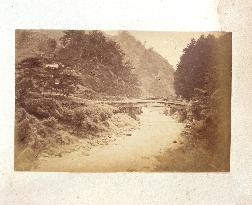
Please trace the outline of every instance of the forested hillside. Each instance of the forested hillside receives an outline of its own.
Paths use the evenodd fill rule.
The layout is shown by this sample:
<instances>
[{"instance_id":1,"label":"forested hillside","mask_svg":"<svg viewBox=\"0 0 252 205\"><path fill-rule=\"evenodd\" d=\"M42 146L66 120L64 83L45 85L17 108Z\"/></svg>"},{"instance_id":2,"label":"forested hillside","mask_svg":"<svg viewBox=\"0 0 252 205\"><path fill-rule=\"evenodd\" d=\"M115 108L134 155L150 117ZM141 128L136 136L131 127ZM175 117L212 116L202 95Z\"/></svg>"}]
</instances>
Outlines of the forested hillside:
<instances>
[{"instance_id":1,"label":"forested hillside","mask_svg":"<svg viewBox=\"0 0 252 205\"><path fill-rule=\"evenodd\" d=\"M67 55L71 54L72 62L76 66L82 69L83 85L85 87L79 87L85 92L94 94L95 92L112 95L116 95L124 93L126 97L168 97L174 94L173 77L174 70L167 60L152 49L148 49L139 41L134 38L129 32L123 31L115 36L100 37L104 35L100 32L90 32L90 36L89 43L86 42L84 46L78 43L84 36L79 35L82 31L75 31L67 35L72 37L72 45L64 49L62 47L62 40L67 37L63 31L45 30L35 30L31 31L24 31L16 33L17 46L16 63L26 57L43 56L60 56L60 61L66 61L71 59ZM113 72L118 68L112 68L111 63L118 63L115 58L120 58L124 64L124 67L129 67L117 73L120 75ZM79 51L84 48L85 45L85 52L90 52L90 59L81 60L82 62L73 61L74 58L78 58L80 54ZM116 49L120 54L116 57L115 53L109 51L109 49ZM91 52L97 52L99 56L92 56ZM102 61L98 60L100 54L104 55ZM102 40L97 48L97 41ZM95 51L88 50L92 47L96 49ZM119 44L112 45L113 40ZM106 43L107 40L111 38L110 43ZM119 92L114 93L115 89ZM118 64L119 68L123 66ZM75 48L71 50L71 46ZM100 88L96 87L100 84ZM125 90L121 90L123 86ZM127 87L126 85L133 85ZM138 87L141 89L134 89Z\"/></svg>"},{"instance_id":2,"label":"forested hillside","mask_svg":"<svg viewBox=\"0 0 252 205\"><path fill-rule=\"evenodd\" d=\"M177 95L189 101L191 105L187 113L187 137L192 139L192 142L199 146L204 143L206 150L211 153L208 155L208 159L204 159L202 163L208 163L214 169L225 170L229 170L231 126L231 78L232 56L232 37L230 33L227 33L217 38L211 34L206 37L202 35L197 41L193 38L184 50L176 71L174 84Z\"/></svg>"},{"instance_id":3,"label":"forested hillside","mask_svg":"<svg viewBox=\"0 0 252 205\"><path fill-rule=\"evenodd\" d=\"M142 96L147 97L167 97L174 94L173 81L173 75L174 71L172 67L169 62L151 48L147 49L141 42L137 40L128 32L122 31L116 36L112 36L111 38L118 42L120 46L125 53L127 58L132 64L135 68L133 73L137 75L137 77L140 82L141 86Z\"/></svg>"},{"instance_id":4,"label":"forested hillside","mask_svg":"<svg viewBox=\"0 0 252 205\"><path fill-rule=\"evenodd\" d=\"M124 54L117 43L105 37L103 33L96 31L56 31L27 31L16 31L16 64L29 57L37 58L45 64L56 63L67 67L77 73L80 80L78 84L76 84L80 96L88 98L91 97L111 96L132 97L137 97L142 93L138 87L139 83L136 75L132 73L133 67L129 62L125 61Z\"/></svg>"},{"instance_id":5,"label":"forested hillside","mask_svg":"<svg viewBox=\"0 0 252 205\"><path fill-rule=\"evenodd\" d=\"M130 115L120 113L117 108L107 105L99 104L91 100L98 100L106 98L128 98L140 96L141 92L138 86L138 80L132 72L133 68L131 64L125 60L124 55L119 46L116 42L104 36L103 32L95 31L72 31L54 32L22 30L16 30L16 107L15 140L15 161L18 169L26 169L26 161L38 155L42 150L44 151L56 146L69 144L81 138L87 138L90 134L93 138L103 132L108 132L112 127L114 131L123 118L125 124L130 117L129 124L135 121Z\"/></svg>"}]
</instances>

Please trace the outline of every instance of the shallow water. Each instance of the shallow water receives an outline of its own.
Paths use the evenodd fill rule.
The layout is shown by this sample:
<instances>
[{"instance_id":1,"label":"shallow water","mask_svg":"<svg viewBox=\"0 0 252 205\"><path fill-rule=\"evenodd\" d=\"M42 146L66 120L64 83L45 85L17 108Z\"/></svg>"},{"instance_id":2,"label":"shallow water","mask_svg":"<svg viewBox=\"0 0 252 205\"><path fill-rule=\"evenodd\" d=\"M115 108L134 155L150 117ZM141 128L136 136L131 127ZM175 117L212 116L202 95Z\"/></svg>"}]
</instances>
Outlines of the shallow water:
<instances>
[{"instance_id":1,"label":"shallow water","mask_svg":"<svg viewBox=\"0 0 252 205\"><path fill-rule=\"evenodd\" d=\"M38 167L35 169L38 171L64 171L87 172L103 172L126 171L158 171L157 168L160 164L160 161L157 161L156 157L161 155L168 149L176 148L180 144L175 142L181 141L180 134L184 126L182 123L179 123L174 119L169 116L163 115L163 107L154 107L152 105L142 108L142 112L139 116L140 124L139 128L131 131L121 136L116 136L115 141L111 141L106 145L94 146L87 152L80 149L64 155L61 157L51 157L41 160Z\"/></svg>"}]
</instances>

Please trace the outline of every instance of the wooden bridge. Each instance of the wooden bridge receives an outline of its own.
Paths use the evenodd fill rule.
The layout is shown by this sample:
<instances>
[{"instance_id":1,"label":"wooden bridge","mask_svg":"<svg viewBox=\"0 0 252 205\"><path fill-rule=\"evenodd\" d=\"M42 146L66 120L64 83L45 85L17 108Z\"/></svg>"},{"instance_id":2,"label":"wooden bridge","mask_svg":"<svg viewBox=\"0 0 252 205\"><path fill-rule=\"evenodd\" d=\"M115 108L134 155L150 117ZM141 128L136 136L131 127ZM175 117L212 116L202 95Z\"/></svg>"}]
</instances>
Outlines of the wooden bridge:
<instances>
[{"instance_id":1,"label":"wooden bridge","mask_svg":"<svg viewBox=\"0 0 252 205\"><path fill-rule=\"evenodd\" d=\"M188 106L188 103L183 102L179 101L171 101L160 99L151 100L137 99L134 99L130 100L121 100L111 101L107 100L103 101L96 101L103 104L107 104L112 105L118 107L143 107L147 106L156 107L184 107Z\"/></svg>"},{"instance_id":2,"label":"wooden bridge","mask_svg":"<svg viewBox=\"0 0 252 205\"><path fill-rule=\"evenodd\" d=\"M99 103L104 104L108 104L114 106L118 108L117 112L122 113L127 113L132 117L137 120L137 116L142 113L142 108L145 107L151 107L170 108L176 108L176 110L180 110L181 111L186 109L188 104L184 102L174 101L169 101L161 99L146 100L144 99L134 99L130 100L124 100L108 101L110 100L102 101L98 101Z\"/></svg>"}]
</instances>

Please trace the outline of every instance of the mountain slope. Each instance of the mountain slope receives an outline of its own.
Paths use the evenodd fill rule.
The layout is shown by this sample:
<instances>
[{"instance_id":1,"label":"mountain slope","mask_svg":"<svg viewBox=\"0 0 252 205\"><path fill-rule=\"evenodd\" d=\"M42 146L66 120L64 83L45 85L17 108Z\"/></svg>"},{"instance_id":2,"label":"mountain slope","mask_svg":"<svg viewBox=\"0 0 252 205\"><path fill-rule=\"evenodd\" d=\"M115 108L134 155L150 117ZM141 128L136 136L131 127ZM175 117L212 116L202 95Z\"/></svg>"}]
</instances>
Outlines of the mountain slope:
<instances>
[{"instance_id":1,"label":"mountain slope","mask_svg":"<svg viewBox=\"0 0 252 205\"><path fill-rule=\"evenodd\" d=\"M151 48L147 49L141 42L137 40L128 32L122 30L118 35L114 36L106 36L117 42L125 54L126 54L125 59L131 63L135 69L132 71L137 77L141 85L142 97L168 97L174 94L173 79L174 71L172 67L167 60ZM16 61L17 62L27 57L33 57L38 55L42 55L47 51L48 43L49 39L54 39L59 45L59 39L64 35L63 31L59 30L29 30L25 31L16 31L16 38L17 42L23 42L23 44L17 44ZM25 37L26 39L22 39Z\"/></svg>"},{"instance_id":2,"label":"mountain slope","mask_svg":"<svg viewBox=\"0 0 252 205\"><path fill-rule=\"evenodd\" d=\"M146 49L144 45L139 41L136 40L129 32L124 31L115 36L111 37L120 44L120 46L126 55L127 60L129 60L135 68L134 73L137 74L139 80L141 84L141 88L143 97L167 97L174 94L173 81L173 77L174 71L172 67L166 59L165 59L159 54L152 49Z\"/></svg>"}]
</instances>

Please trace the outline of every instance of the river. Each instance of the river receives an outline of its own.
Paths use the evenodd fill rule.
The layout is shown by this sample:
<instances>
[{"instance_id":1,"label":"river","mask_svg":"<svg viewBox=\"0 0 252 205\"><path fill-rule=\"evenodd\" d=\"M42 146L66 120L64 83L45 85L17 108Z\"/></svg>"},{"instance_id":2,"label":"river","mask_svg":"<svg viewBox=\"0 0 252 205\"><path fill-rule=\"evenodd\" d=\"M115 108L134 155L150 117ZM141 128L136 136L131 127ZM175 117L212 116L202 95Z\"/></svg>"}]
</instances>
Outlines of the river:
<instances>
[{"instance_id":1,"label":"river","mask_svg":"<svg viewBox=\"0 0 252 205\"><path fill-rule=\"evenodd\" d=\"M139 116L139 120L140 124L138 128L134 130L132 130L130 134L122 136L118 136L115 141L112 141L105 145L95 146L91 148L88 152L83 152L81 148L68 153L60 157L52 157L40 158L38 165L33 171L62 171L85 172L113 172L136 171L142 171L146 172L151 171L156 171L161 162L157 160L157 156L163 155L167 149L174 149L180 145L182 141L180 135L183 129L184 124L178 122L170 116L164 115L163 112L163 108L150 105L142 108L142 112Z\"/></svg>"}]
</instances>

